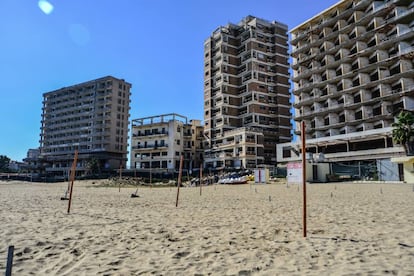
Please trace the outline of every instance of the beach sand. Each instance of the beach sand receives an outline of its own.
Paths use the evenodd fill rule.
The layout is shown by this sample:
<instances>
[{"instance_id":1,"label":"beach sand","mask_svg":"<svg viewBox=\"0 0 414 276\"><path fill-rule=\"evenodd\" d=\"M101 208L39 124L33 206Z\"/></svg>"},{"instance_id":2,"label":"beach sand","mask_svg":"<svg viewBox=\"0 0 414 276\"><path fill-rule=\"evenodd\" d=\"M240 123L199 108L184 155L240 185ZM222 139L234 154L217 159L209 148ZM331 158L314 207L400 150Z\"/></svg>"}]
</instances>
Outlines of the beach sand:
<instances>
[{"instance_id":1,"label":"beach sand","mask_svg":"<svg viewBox=\"0 0 414 276\"><path fill-rule=\"evenodd\" d=\"M5 271L8 246L14 245L13 274L18 275L364 275L414 275L414 193L412 184L357 184L347 183L307 185L308 195L308 237L303 239L302 220L302 190L296 185L288 188L282 184L254 185L220 185L203 187L202 196L198 187L180 189L178 209L175 205L177 193L176 188L138 188L139 198L131 198L134 188L100 187L90 181L75 181L71 212L67 213L68 201L61 200L68 183L47 184L10 181L0 183L0 275Z\"/></svg>"}]
</instances>

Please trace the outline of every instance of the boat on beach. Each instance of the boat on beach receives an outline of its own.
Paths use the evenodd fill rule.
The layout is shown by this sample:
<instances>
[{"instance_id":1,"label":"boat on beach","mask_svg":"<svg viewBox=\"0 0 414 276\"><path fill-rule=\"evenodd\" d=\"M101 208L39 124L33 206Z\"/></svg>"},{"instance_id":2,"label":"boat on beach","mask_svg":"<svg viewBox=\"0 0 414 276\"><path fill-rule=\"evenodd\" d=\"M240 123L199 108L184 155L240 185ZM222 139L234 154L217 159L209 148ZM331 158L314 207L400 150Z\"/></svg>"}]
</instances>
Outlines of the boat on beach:
<instances>
[{"instance_id":1,"label":"boat on beach","mask_svg":"<svg viewBox=\"0 0 414 276\"><path fill-rule=\"evenodd\" d=\"M220 184L246 184L248 183L248 179L247 176L229 175L231 176L220 178L218 182Z\"/></svg>"}]
</instances>

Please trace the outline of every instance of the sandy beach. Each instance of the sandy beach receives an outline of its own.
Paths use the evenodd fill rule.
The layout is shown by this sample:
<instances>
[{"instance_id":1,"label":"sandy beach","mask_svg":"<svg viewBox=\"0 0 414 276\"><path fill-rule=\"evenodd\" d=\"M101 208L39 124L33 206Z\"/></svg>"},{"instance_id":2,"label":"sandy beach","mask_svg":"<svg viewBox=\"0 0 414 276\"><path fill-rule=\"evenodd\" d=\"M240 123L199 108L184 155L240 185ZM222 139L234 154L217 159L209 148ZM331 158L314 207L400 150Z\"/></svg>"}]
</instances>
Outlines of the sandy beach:
<instances>
[{"instance_id":1,"label":"sandy beach","mask_svg":"<svg viewBox=\"0 0 414 276\"><path fill-rule=\"evenodd\" d=\"M8 246L14 245L13 274L18 275L384 275L414 275L414 194L412 184L308 184L308 238L302 238L302 191L296 186L287 187L282 184L254 185L219 185L203 187L202 196L198 187L180 189L179 206L175 208L176 188L154 188L144 187L138 189L139 198L130 198L135 188L98 187L99 181L75 181L71 213L67 213L68 201L59 200L65 191L67 183L48 184L10 181L0 183L0 275L5 272Z\"/></svg>"}]
</instances>

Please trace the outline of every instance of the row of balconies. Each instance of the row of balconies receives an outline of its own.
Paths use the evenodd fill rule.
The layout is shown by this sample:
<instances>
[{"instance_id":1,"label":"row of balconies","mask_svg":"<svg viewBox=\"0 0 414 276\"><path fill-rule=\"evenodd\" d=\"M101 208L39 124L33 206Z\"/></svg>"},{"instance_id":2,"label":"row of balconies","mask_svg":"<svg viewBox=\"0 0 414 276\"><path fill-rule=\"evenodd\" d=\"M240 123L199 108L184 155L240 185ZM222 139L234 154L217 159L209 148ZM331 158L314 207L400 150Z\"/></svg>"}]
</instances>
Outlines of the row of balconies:
<instances>
[{"instance_id":1,"label":"row of balconies","mask_svg":"<svg viewBox=\"0 0 414 276\"><path fill-rule=\"evenodd\" d=\"M107 96L112 95L113 91L108 89L109 90L101 89L103 90L98 90L90 92L81 92L75 95L76 94L70 93L66 93L62 94L58 93L56 94L45 96L43 103L51 104L72 103L77 103L85 101L90 101L96 99L94 98L102 99L100 98L105 98L110 100L113 98Z\"/></svg>"},{"instance_id":2,"label":"row of balconies","mask_svg":"<svg viewBox=\"0 0 414 276\"><path fill-rule=\"evenodd\" d=\"M86 138L91 141L109 141L109 131L93 131L92 133L85 135L86 134L80 135L78 135L74 133L66 132L57 132L42 134L41 137L42 137L44 141L49 141L47 142L53 144L57 145L61 144L64 140L68 139L73 140L72 137L77 138L75 139L81 138L85 140L87 140L84 138Z\"/></svg>"},{"instance_id":3,"label":"row of balconies","mask_svg":"<svg viewBox=\"0 0 414 276\"><path fill-rule=\"evenodd\" d=\"M407 9L411 8L412 4L407 7L398 7L390 11L386 9L393 6L393 2L384 3L386 2L366 0L368 1L361 1L357 3L351 2L352 7L346 7L344 10L334 9L334 13L320 16L320 21L312 25L308 25L306 29L299 30L292 33L292 44L296 45L303 39L309 36L314 32L320 33L326 28L339 31L349 25L364 23L373 17L386 16L387 12L391 14L402 8Z\"/></svg>"},{"instance_id":4,"label":"row of balconies","mask_svg":"<svg viewBox=\"0 0 414 276\"><path fill-rule=\"evenodd\" d=\"M215 68L225 63L229 63L233 64L236 60L238 63L243 62L251 58L259 58L264 62L269 62L273 61L273 57L276 53L280 54L276 48L272 46L272 43L270 47L259 43L251 42L248 44L243 44L237 51L232 47L229 51L227 46L221 49L214 52L210 60L212 68ZM258 45L258 47L253 47L252 45L253 43ZM208 67L209 63L207 61L205 67ZM285 53L287 57L287 45ZM277 46L284 47L286 46L279 45Z\"/></svg>"},{"instance_id":5,"label":"row of balconies","mask_svg":"<svg viewBox=\"0 0 414 276\"><path fill-rule=\"evenodd\" d=\"M72 155L75 149L81 151L86 152L91 151L89 152L100 151L104 151L108 149L108 144L95 144L91 145L76 145L64 147L54 147L54 148L46 146L42 148L44 154L53 154L51 155L60 154L68 154Z\"/></svg>"},{"instance_id":6,"label":"row of balconies","mask_svg":"<svg viewBox=\"0 0 414 276\"><path fill-rule=\"evenodd\" d=\"M360 89L353 93L338 95L332 94L328 95L319 89L313 89L310 94L304 94L295 97L298 99L294 105L295 108L299 108L303 107L303 115L313 112L322 111L340 107L354 108L364 104L372 104L378 101L388 101L397 99L404 93L412 93L414 86L414 80L410 78L403 78L396 82L391 84L382 83L374 87L369 90L365 89Z\"/></svg>"},{"instance_id":7,"label":"row of balconies","mask_svg":"<svg viewBox=\"0 0 414 276\"><path fill-rule=\"evenodd\" d=\"M414 106L414 97L404 97L400 102L381 102L371 106L362 106L356 110L341 109L336 112L323 114L324 113L316 113L311 116L306 117L304 116L295 118L296 121L305 121L306 124L310 126L310 132L319 131L325 132L331 129L342 129L348 126L353 127L345 133L349 133L351 131L360 131L391 126L394 121L394 113L399 110L413 108Z\"/></svg>"},{"instance_id":8,"label":"row of balconies","mask_svg":"<svg viewBox=\"0 0 414 276\"><path fill-rule=\"evenodd\" d=\"M210 96L215 96L217 91L220 91L223 84L227 84L235 86L238 86L247 82L253 79L259 82L261 82L267 85L273 85L277 84L278 80L278 76L275 76L275 74L288 79L288 74L278 74L272 70L264 69L259 67L254 70L250 70L246 73L240 77L236 77L239 75L228 74L224 73L219 74L219 73L213 75L211 79L212 84L212 88L211 90L213 94ZM247 71L246 68L243 72ZM272 88L268 89L272 91Z\"/></svg>"},{"instance_id":9,"label":"row of balconies","mask_svg":"<svg viewBox=\"0 0 414 276\"><path fill-rule=\"evenodd\" d=\"M343 134L341 130L347 129L346 133L354 132L358 131L367 130L378 128L389 127L394 123L393 115L387 116L379 116L374 119L370 118L364 119L357 119L347 122L335 121L331 123L330 120L335 119L327 116L325 117L316 117L312 120L305 120L305 122L309 127L308 132L312 132L319 131L325 132L334 129L339 130L339 134ZM364 125L364 129L359 129L360 125Z\"/></svg>"},{"instance_id":10,"label":"row of balconies","mask_svg":"<svg viewBox=\"0 0 414 276\"><path fill-rule=\"evenodd\" d=\"M133 151L134 150L145 149L153 149L164 148L168 147L168 144L167 143L163 143L157 144L154 143L154 144L141 145L141 144L134 146L132 146Z\"/></svg>"},{"instance_id":11,"label":"row of balconies","mask_svg":"<svg viewBox=\"0 0 414 276\"><path fill-rule=\"evenodd\" d=\"M308 70L312 69L316 69L322 66L329 65L338 61L344 61L344 59L360 51L367 49L371 49L376 54L377 49L380 53L382 57L378 60L383 60L388 58L388 52L383 50L379 50L378 46L383 42L389 40L385 33L373 33L373 36L367 42L361 41L352 41L347 38L347 35L343 34L339 37L344 39L337 39L334 45L332 42L328 41L323 42L322 46L325 48L317 47L310 47L307 53L303 53L299 54L299 58L296 63L299 63L300 59L308 59L309 56L316 57L308 64L311 66L305 67L299 64L299 72ZM328 52L324 55L320 54L324 52L326 47ZM316 56L319 56L323 59L319 60Z\"/></svg>"},{"instance_id":12,"label":"row of balconies","mask_svg":"<svg viewBox=\"0 0 414 276\"><path fill-rule=\"evenodd\" d=\"M54 141L69 139L73 137L77 139L79 138L83 138L82 140L89 140L84 138L90 138L91 137L91 133L86 131L84 132L77 132L67 133L63 133L55 134L57 133L48 134L44 135L45 139L52 143Z\"/></svg>"},{"instance_id":13,"label":"row of balconies","mask_svg":"<svg viewBox=\"0 0 414 276\"><path fill-rule=\"evenodd\" d=\"M308 51L311 47L319 47L322 52L328 50L333 47L347 42L351 39L357 39L359 40L369 38L369 35L373 36L378 33L390 24L397 20L395 18L390 22L381 17L374 17L366 24L367 20L366 18L358 25L353 24L342 19L337 20L336 24L332 27L325 27L319 32L319 36L310 33L306 40L300 41L296 44L293 45L293 54L294 56L299 53ZM354 18L361 18L364 13L358 12L353 14Z\"/></svg>"},{"instance_id":14,"label":"row of balconies","mask_svg":"<svg viewBox=\"0 0 414 276\"><path fill-rule=\"evenodd\" d=\"M352 77L352 87L355 87L354 83L360 83L360 85L369 82L385 79L391 75L408 72L414 67L411 61L407 59L403 60L394 60L394 63L388 62L388 67L382 66L376 62L380 57L382 53L376 53L376 55L372 55L369 59L364 57L360 57L351 64L346 63L341 65L335 69L326 69L325 71L321 71L319 74L315 73L311 75L306 79L300 79L299 83L299 87L310 83L333 82L344 79L347 80Z\"/></svg>"},{"instance_id":15,"label":"row of balconies","mask_svg":"<svg viewBox=\"0 0 414 276\"><path fill-rule=\"evenodd\" d=\"M77 129L80 131L76 131L73 129L49 129L45 128L43 132L46 134L41 134L41 136L46 136L51 137L52 135L58 137L67 137L76 136L80 135L77 133L82 132L82 130L82 128ZM110 132L110 128L94 128L92 132L90 133L90 137L100 137L106 135ZM86 128L86 131L90 131L90 127ZM83 133L85 129L84 129Z\"/></svg>"},{"instance_id":16,"label":"row of balconies","mask_svg":"<svg viewBox=\"0 0 414 276\"><path fill-rule=\"evenodd\" d=\"M330 57L330 61L322 61L326 64L322 64L322 66L339 60L339 57L343 55L340 51L342 49L350 49L348 55L352 56L363 53L367 56L371 52L382 47L390 46L392 42L397 40L400 41L413 35L412 29L406 24L398 24L387 33L381 33L374 30L364 34L363 31L355 31L354 38L350 38L350 39L341 44L338 41L337 45L330 41L324 41L320 47L310 47L307 53L301 52L293 52L292 55L294 58L292 67L296 70L301 65L303 65L307 62L313 60L321 60L326 58L326 56L333 56L338 57L333 59Z\"/></svg>"},{"instance_id":17,"label":"row of balconies","mask_svg":"<svg viewBox=\"0 0 414 276\"><path fill-rule=\"evenodd\" d=\"M266 46L266 47L260 44L262 47L253 47L248 43L247 47L243 47L242 50L237 52L233 51L228 51L224 50L215 52L213 56L210 58L205 59L205 66L207 69L211 63L212 70L222 65L237 65L242 64L246 61L252 58L268 63L269 62L274 62L276 55L288 57L287 48L282 51L275 47Z\"/></svg>"},{"instance_id":18,"label":"row of balconies","mask_svg":"<svg viewBox=\"0 0 414 276\"><path fill-rule=\"evenodd\" d=\"M133 137L137 137L154 136L168 136L169 132L166 130L160 130L162 131L154 130L156 131L150 130L142 132L140 131L136 132L133 128Z\"/></svg>"},{"instance_id":19,"label":"row of balconies","mask_svg":"<svg viewBox=\"0 0 414 276\"><path fill-rule=\"evenodd\" d=\"M77 111L83 109L89 110L93 110L94 106L94 102L92 101L88 101L90 102L83 102L79 103L67 104L67 102L63 102L60 104L45 104L42 108L44 111L49 112L57 113L58 112L64 113L65 112L70 112Z\"/></svg>"},{"instance_id":20,"label":"row of balconies","mask_svg":"<svg viewBox=\"0 0 414 276\"><path fill-rule=\"evenodd\" d=\"M293 94L298 95L310 91L314 88L334 87L331 85L336 85L336 92L344 91L355 88L360 88L371 87L380 83L387 83L395 81L397 79L402 78L406 75L411 73L413 68L413 64L411 60L407 59L400 59L388 64L388 67L376 66L364 67L358 71L353 71L347 72L349 69L349 65L344 64L336 69L336 71L329 69L323 72L322 75L318 74L314 74L310 77L306 79L301 79L297 82L294 83L294 89ZM359 59L353 64L356 66L361 63L368 62L364 59ZM340 75L344 71L348 73Z\"/></svg>"},{"instance_id":21,"label":"row of balconies","mask_svg":"<svg viewBox=\"0 0 414 276\"><path fill-rule=\"evenodd\" d=\"M370 81L375 81L385 79L391 75L408 72L412 69L413 65L408 56L401 60L387 59L383 52L378 51L369 57L358 57L352 64L348 63L341 64L335 69L325 69L311 72L308 74L301 75L302 78L299 83L304 85L315 82L321 83L322 82L334 82L342 79L343 78L350 78L354 76L353 81L359 81L354 78L360 78L360 76L369 76ZM406 48L406 52L411 53L410 48ZM297 77L293 79L300 79Z\"/></svg>"},{"instance_id":22,"label":"row of balconies","mask_svg":"<svg viewBox=\"0 0 414 276\"><path fill-rule=\"evenodd\" d=\"M64 119L60 119L42 120L42 124L43 123L48 127L55 126L55 128L58 128L58 126L63 125L68 125L68 128L76 128L81 127L83 123L87 123L88 124L94 122L94 126L96 124L102 123L109 124L111 123L110 117L111 119L110 114L106 114L104 115L97 117L99 118L94 118L94 121L89 118L75 117Z\"/></svg>"},{"instance_id":23,"label":"row of balconies","mask_svg":"<svg viewBox=\"0 0 414 276\"><path fill-rule=\"evenodd\" d=\"M334 102L341 105L347 105L355 103L364 102L369 101L373 99L378 99L393 94L392 85L382 83L377 86L370 89L371 90L363 89L359 90L351 94L343 94L338 97L336 86L332 85L328 85L322 90L315 88L309 93L303 93L297 98L295 106L300 106L312 104L315 101L323 101L328 100L328 102ZM405 86L410 86L410 79L403 79ZM333 97L326 97L327 95Z\"/></svg>"},{"instance_id":24,"label":"row of balconies","mask_svg":"<svg viewBox=\"0 0 414 276\"><path fill-rule=\"evenodd\" d=\"M80 112L82 113L70 114L71 113L65 114L61 114L58 116L53 115L55 114L44 114L43 117L42 123L48 122L46 123L50 124L54 124L58 123L63 120L77 121L81 121L86 120L91 121L92 118L93 120L93 115L87 115L91 113L87 112Z\"/></svg>"},{"instance_id":25,"label":"row of balconies","mask_svg":"<svg viewBox=\"0 0 414 276\"><path fill-rule=\"evenodd\" d=\"M330 109L326 109L327 112L323 112L323 109L311 113L307 112L303 115L312 115L306 118L311 118L315 117L315 123L314 127L319 127L337 124L340 123L345 123L360 120L364 120L376 117L386 115L384 116L392 115L392 102L380 102L372 106L366 106L362 105L356 109L347 109L341 108L336 110ZM303 119L306 116L302 116Z\"/></svg>"},{"instance_id":26,"label":"row of balconies","mask_svg":"<svg viewBox=\"0 0 414 276\"><path fill-rule=\"evenodd\" d=\"M76 148L79 150L83 150L90 149L107 147L110 144L103 141L101 142L90 143L82 142L77 142L58 145L54 145L47 143L45 143L42 147L43 151L46 152L51 152L60 153L64 152L71 151Z\"/></svg>"},{"instance_id":27,"label":"row of balconies","mask_svg":"<svg viewBox=\"0 0 414 276\"><path fill-rule=\"evenodd\" d=\"M387 128L392 126L393 120L381 120L375 123L361 123L354 125L331 126L328 128L323 130L319 130L315 129L311 131L308 133L309 137L307 138L312 138L312 139L332 136L348 134L376 129Z\"/></svg>"},{"instance_id":28,"label":"row of balconies","mask_svg":"<svg viewBox=\"0 0 414 276\"><path fill-rule=\"evenodd\" d=\"M87 96L89 97L84 97L77 99L65 99L59 98L59 100L51 101L43 101L44 107L50 107L48 106L58 109L63 109L68 108L70 109L75 107L84 106L89 106L95 103L96 99L92 96ZM105 102L109 102L112 101L112 97L107 97Z\"/></svg>"},{"instance_id":29,"label":"row of balconies","mask_svg":"<svg viewBox=\"0 0 414 276\"><path fill-rule=\"evenodd\" d=\"M95 95L95 91L89 92L82 92L78 95L74 95L73 92L67 91L66 92L60 93L55 93L48 95L44 95L44 99L43 103L53 104L57 104L64 103L68 101L84 100L93 99Z\"/></svg>"}]
</instances>

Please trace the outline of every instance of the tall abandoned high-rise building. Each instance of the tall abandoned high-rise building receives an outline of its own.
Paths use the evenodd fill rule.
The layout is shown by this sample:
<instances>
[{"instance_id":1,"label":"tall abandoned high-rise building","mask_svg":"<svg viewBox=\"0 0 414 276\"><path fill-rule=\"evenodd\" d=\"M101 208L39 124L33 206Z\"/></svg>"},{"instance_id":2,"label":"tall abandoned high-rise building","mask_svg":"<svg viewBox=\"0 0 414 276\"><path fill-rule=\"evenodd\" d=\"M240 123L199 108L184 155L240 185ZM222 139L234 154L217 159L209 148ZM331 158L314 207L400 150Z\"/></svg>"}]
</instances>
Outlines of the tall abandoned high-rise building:
<instances>
[{"instance_id":1,"label":"tall abandoned high-rise building","mask_svg":"<svg viewBox=\"0 0 414 276\"><path fill-rule=\"evenodd\" d=\"M208 143L205 155L205 166L212 168L254 168L259 165L276 165L276 144L291 141L291 124L289 84L288 46L287 25L277 22L271 22L251 16L247 17L237 24L231 24L217 28L204 44L204 107L205 135Z\"/></svg>"},{"instance_id":2,"label":"tall abandoned high-rise building","mask_svg":"<svg viewBox=\"0 0 414 276\"><path fill-rule=\"evenodd\" d=\"M93 170L100 172L126 167L128 147L128 136L130 101L130 91L131 85L123 80L108 76L102 78L48 92L43 94L43 100L40 148L40 160L46 165L45 173L51 175L63 175L70 169L73 159L74 151L79 150L77 170L78 174L84 174Z\"/></svg>"},{"instance_id":3,"label":"tall abandoned high-rise building","mask_svg":"<svg viewBox=\"0 0 414 276\"><path fill-rule=\"evenodd\" d=\"M361 164L373 164L371 169L382 180L398 180L402 178L397 165L392 163L390 158L403 154L402 147L395 147L392 140L392 126L396 114L403 110L414 111L414 2L410 0L342 0L291 30L292 38L293 78L295 101L295 120L299 131L299 124L303 121L307 127L306 135L309 151L316 153L324 153L325 158L331 162L341 162L345 170L353 165L354 173L361 176ZM285 162L294 160L297 156L289 152L291 145L280 145L278 161Z\"/></svg>"}]
</instances>

